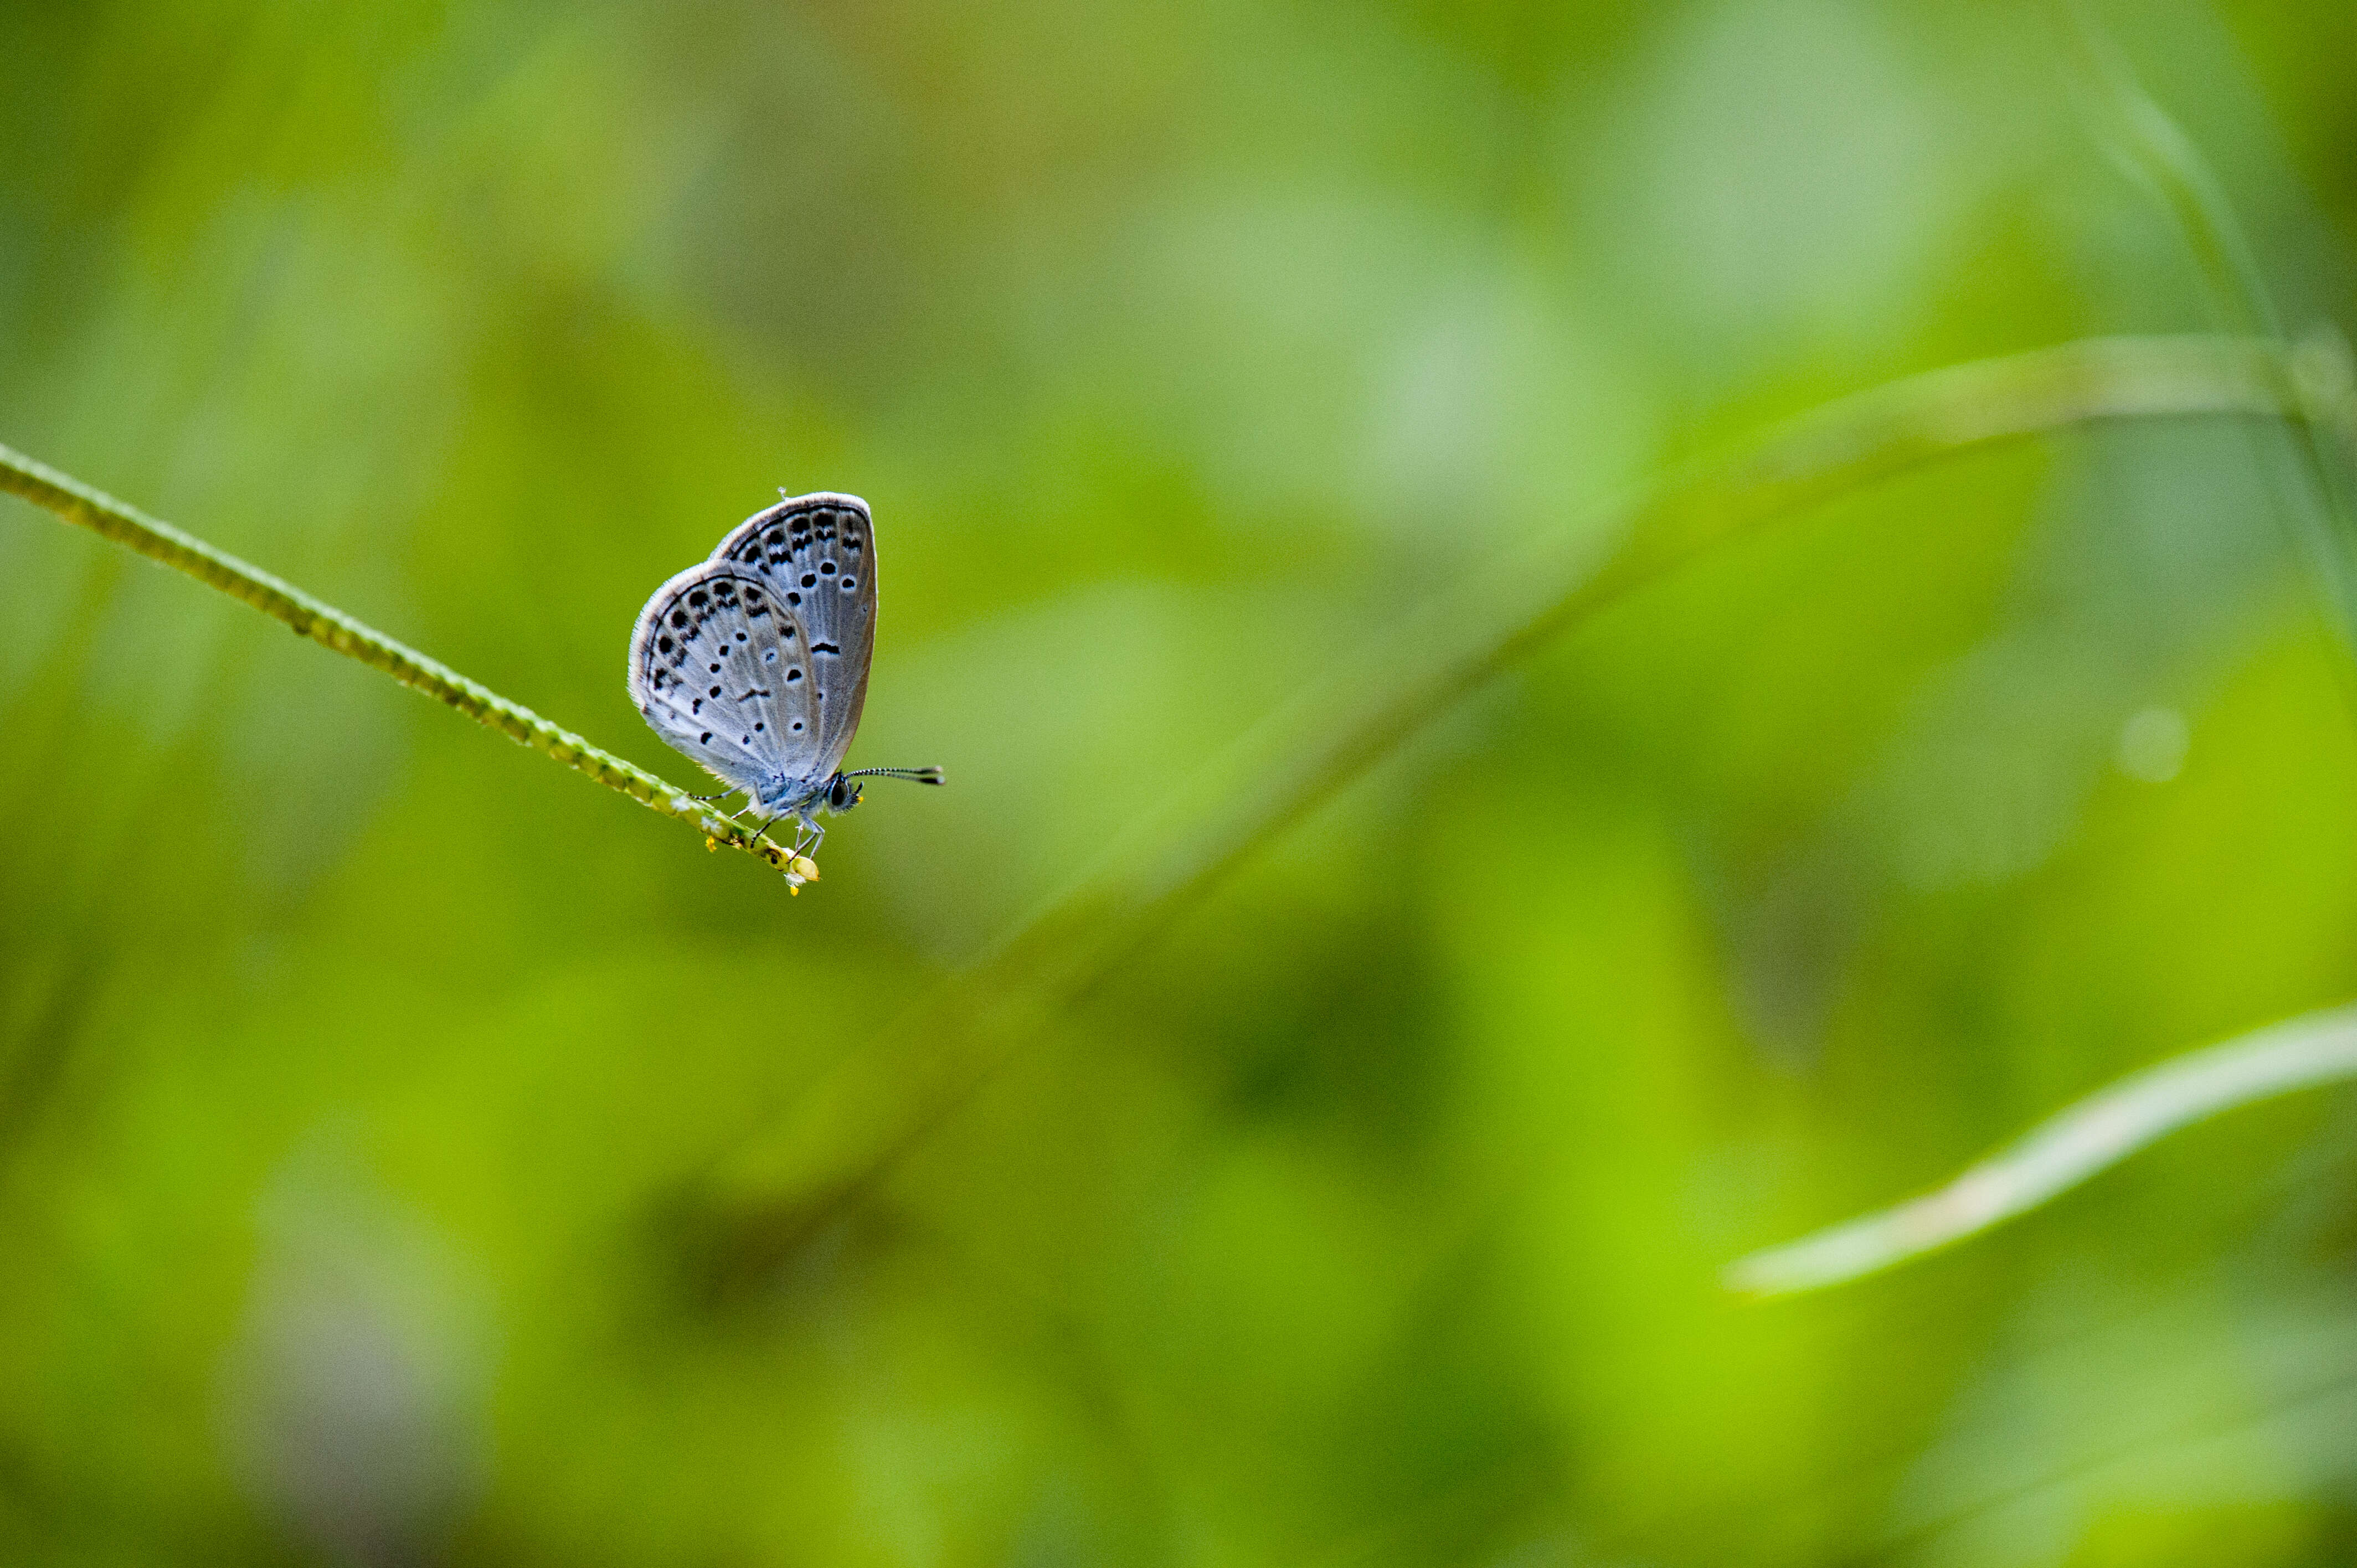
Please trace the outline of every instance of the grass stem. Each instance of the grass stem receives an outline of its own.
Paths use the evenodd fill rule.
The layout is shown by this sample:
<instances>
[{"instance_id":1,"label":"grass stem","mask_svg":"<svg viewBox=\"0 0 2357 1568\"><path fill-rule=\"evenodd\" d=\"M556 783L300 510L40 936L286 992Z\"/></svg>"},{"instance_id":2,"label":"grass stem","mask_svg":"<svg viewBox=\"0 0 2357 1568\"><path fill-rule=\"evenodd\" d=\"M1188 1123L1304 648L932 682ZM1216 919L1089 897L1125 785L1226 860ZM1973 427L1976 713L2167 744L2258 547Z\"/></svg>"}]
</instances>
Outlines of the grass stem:
<instances>
[{"instance_id":1,"label":"grass stem","mask_svg":"<svg viewBox=\"0 0 2357 1568\"><path fill-rule=\"evenodd\" d=\"M15 494L73 523L238 599L337 653L366 664L662 814L685 822L710 839L784 866L786 851L766 839L758 840L668 783L264 571L5 446L0 446L0 491Z\"/></svg>"}]
</instances>

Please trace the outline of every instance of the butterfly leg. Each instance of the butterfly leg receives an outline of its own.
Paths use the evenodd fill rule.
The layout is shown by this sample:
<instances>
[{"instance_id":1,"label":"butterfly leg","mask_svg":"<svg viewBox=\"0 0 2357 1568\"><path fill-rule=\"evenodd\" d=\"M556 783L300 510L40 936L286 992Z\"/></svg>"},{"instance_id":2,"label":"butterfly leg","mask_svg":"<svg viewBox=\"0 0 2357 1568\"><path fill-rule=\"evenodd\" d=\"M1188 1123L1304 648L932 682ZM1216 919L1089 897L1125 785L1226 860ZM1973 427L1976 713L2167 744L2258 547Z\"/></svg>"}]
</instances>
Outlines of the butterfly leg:
<instances>
[{"instance_id":1,"label":"butterfly leg","mask_svg":"<svg viewBox=\"0 0 2357 1568\"><path fill-rule=\"evenodd\" d=\"M771 827L783 819L785 812L761 817L761 810L755 797L748 794L743 803L734 810L723 813L742 829L756 817L761 819L758 827L749 828L751 837L758 842Z\"/></svg>"},{"instance_id":2,"label":"butterfly leg","mask_svg":"<svg viewBox=\"0 0 2357 1568\"><path fill-rule=\"evenodd\" d=\"M811 806L806 805L798 811L800 825L795 854L802 855L813 855L823 842L827 831L815 821Z\"/></svg>"}]
</instances>

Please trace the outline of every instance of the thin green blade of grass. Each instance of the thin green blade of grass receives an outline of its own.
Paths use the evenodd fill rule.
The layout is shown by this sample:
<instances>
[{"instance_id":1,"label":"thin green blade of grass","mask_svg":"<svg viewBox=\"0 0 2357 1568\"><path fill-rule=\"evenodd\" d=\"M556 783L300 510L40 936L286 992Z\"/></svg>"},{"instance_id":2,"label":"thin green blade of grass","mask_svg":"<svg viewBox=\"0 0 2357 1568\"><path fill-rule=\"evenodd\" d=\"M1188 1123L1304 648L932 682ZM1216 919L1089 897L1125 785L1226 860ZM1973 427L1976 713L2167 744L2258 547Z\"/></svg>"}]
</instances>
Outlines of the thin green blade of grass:
<instances>
[{"instance_id":1,"label":"thin green blade of grass","mask_svg":"<svg viewBox=\"0 0 2357 1568\"><path fill-rule=\"evenodd\" d=\"M1727 1269L1724 1281L1732 1291L1760 1296L1790 1295L1857 1281L1985 1232L2045 1203L2159 1139L2222 1112L2299 1090L2357 1078L2357 1004L2296 1017L2143 1069L2076 1103L1931 1193L1741 1259Z\"/></svg>"},{"instance_id":2,"label":"thin green blade of grass","mask_svg":"<svg viewBox=\"0 0 2357 1568\"><path fill-rule=\"evenodd\" d=\"M2145 87L2129 59L2084 0L2068 0L2061 8L2085 110L2097 140L2169 218L2199 274L2217 320L2226 330L2289 348L2292 343L2254 247L2222 182L2196 142ZM2292 422L2263 435L2262 474L2276 493L2278 514L2317 581L2346 652L2357 657L2357 503L2342 421ZM2300 358L2307 374L2346 378L2348 349L2328 324L2309 328ZM2344 666L2343 692L2357 702L2357 683Z\"/></svg>"},{"instance_id":3,"label":"thin green blade of grass","mask_svg":"<svg viewBox=\"0 0 2357 1568\"><path fill-rule=\"evenodd\" d=\"M1755 528L1923 466L1976 449L2110 420L2228 416L2288 421L2342 415L2309 407L2287 354L2263 339L2193 337L2085 340L1921 374L1842 399L1782 424L1728 456L1687 467L1558 541L1506 554L1279 710L1107 856L1096 872L898 1018L880 1039L790 1103L757 1113L743 1142L719 1151L661 1217L716 1278L756 1277L877 1183L1017 1052L1223 875L1505 669L1663 575Z\"/></svg>"}]
</instances>

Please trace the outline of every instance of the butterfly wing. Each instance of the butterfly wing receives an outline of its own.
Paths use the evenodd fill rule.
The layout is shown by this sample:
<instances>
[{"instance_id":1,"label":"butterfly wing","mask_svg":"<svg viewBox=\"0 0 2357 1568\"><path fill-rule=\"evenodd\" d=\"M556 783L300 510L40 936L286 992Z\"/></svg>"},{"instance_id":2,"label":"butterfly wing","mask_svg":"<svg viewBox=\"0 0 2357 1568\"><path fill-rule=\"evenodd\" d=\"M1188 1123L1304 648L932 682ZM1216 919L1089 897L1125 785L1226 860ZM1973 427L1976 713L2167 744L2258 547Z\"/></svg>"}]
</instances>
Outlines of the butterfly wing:
<instances>
[{"instance_id":1,"label":"butterfly wing","mask_svg":"<svg viewBox=\"0 0 2357 1568\"><path fill-rule=\"evenodd\" d=\"M774 585L748 568L709 560L677 575L655 593L640 614L631 639L629 678L630 698L662 739L735 789L776 797L782 786L820 784L833 774L834 763L820 764L823 747L817 669L801 622L780 604Z\"/></svg>"},{"instance_id":2,"label":"butterfly wing","mask_svg":"<svg viewBox=\"0 0 2357 1568\"><path fill-rule=\"evenodd\" d=\"M864 500L849 495L823 492L789 499L749 519L723 540L709 564L760 574L783 614L791 617L804 636L813 682L811 693L818 745L813 778L823 781L839 768L859 724L867 687L877 612L876 554L869 511Z\"/></svg>"}]
</instances>

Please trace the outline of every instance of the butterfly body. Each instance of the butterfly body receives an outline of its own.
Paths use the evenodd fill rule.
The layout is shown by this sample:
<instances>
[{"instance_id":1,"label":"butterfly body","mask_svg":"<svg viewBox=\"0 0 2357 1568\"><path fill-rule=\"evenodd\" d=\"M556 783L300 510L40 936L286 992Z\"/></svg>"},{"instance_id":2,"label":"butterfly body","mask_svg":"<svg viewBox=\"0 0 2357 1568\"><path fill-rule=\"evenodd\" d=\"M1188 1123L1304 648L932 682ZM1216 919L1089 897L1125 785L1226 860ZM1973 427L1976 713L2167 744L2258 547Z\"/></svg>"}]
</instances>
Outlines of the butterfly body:
<instances>
[{"instance_id":1,"label":"butterfly body","mask_svg":"<svg viewBox=\"0 0 2357 1568\"><path fill-rule=\"evenodd\" d=\"M814 813L848 811L860 801L860 787L840 769L865 706L877 610L872 524L865 502L853 496L823 492L787 499L748 519L723 539L710 558L672 577L647 603L632 633L629 675L630 699L662 739L706 769L770 821L791 814L802 824L809 848L824 837ZM936 769L874 769L866 771L939 783Z\"/></svg>"}]
</instances>

